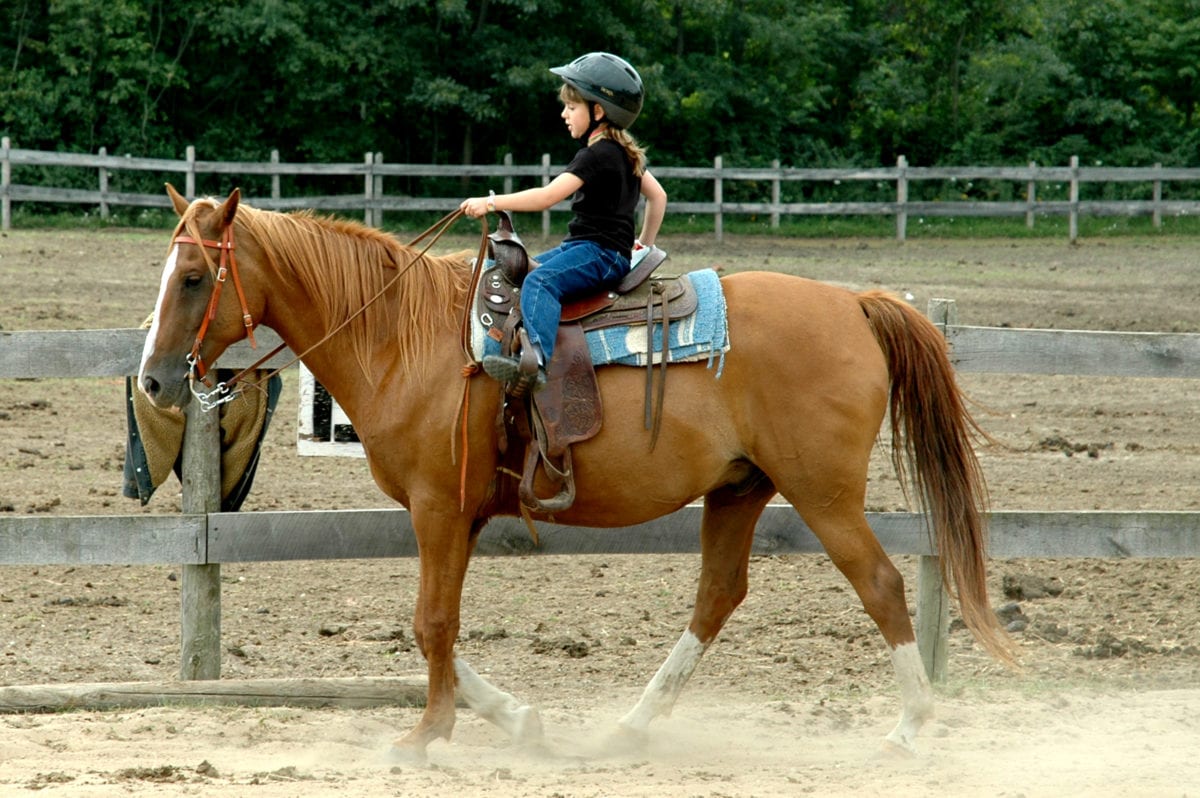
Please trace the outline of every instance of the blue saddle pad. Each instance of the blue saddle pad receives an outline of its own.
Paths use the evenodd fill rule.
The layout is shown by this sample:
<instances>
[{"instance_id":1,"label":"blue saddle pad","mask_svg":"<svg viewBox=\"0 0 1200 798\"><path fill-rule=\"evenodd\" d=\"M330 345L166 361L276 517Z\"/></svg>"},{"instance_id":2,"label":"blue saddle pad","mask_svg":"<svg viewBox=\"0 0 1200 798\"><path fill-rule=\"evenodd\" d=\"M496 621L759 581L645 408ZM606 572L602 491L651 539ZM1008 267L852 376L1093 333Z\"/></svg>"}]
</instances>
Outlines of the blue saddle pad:
<instances>
[{"instance_id":1,"label":"blue saddle pad","mask_svg":"<svg viewBox=\"0 0 1200 798\"><path fill-rule=\"evenodd\" d=\"M687 317L671 321L669 325L669 362L687 362L707 360L711 368L715 362L719 378L723 365L724 355L730 348L725 300L719 277L711 268L685 274L692 283L697 295L697 310ZM649 362L660 363L662 358L662 325L657 322L648 338L646 324L618 326L589 331L585 334L594 365L618 364L632 366L645 366ZM486 335L479 326L476 312L473 339L475 354L479 357L499 353L499 343Z\"/></svg>"}]
</instances>

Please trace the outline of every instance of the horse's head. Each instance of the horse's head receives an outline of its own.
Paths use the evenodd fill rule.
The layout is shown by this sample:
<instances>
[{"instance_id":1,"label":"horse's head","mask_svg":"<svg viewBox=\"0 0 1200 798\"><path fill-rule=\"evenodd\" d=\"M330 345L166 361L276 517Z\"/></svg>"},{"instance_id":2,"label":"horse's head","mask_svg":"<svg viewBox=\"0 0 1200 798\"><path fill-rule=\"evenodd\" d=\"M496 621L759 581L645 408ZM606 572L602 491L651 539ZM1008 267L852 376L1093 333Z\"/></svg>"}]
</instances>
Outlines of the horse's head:
<instances>
[{"instance_id":1,"label":"horse's head","mask_svg":"<svg viewBox=\"0 0 1200 798\"><path fill-rule=\"evenodd\" d=\"M163 272L151 327L146 340L138 376L139 388L159 407L182 406L191 398L187 385L190 373L202 378L208 367L231 344L245 337L253 324L237 270L233 227L241 192L235 188L223 202L202 198L189 204L169 183L166 191L181 219L174 232ZM233 282L235 290L221 291L226 282Z\"/></svg>"}]
</instances>

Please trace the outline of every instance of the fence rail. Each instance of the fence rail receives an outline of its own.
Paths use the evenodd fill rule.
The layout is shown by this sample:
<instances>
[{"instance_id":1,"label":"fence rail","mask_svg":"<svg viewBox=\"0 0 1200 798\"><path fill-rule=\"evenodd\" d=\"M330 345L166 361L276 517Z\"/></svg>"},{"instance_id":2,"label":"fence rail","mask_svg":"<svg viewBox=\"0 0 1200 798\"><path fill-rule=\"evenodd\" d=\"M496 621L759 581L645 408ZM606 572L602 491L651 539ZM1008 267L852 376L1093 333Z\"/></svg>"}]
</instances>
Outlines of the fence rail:
<instances>
[{"instance_id":1,"label":"fence rail","mask_svg":"<svg viewBox=\"0 0 1200 798\"><path fill-rule=\"evenodd\" d=\"M712 215L716 240L722 240L726 215L754 215L767 218L774 229L787 216L894 216L897 240L905 240L910 217L1023 217L1031 229L1039 216L1067 216L1070 241L1078 239L1080 216L1151 216L1157 228L1164 217L1200 214L1200 201L1163 199L1163 183L1199 183L1200 168L1166 167L1081 167L1076 156L1066 165L911 167L902 155L893 168L786 168L777 161L769 168L727 167L719 155L709 167L654 167L655 175L664 180L698 180L712 183L711 202L670 202L666 212L675 215ZM487 178L501 181L505 192L512 191L515 179L531 179L545 185L559 169L545 153L537 164L514 164L510 154L501 165L386 164L380 153L366 153L361 163L292 163L280 161L276 150L267 162L229 162L197 160L194 147L188 146L184 160L109 155L103 147L98 154L51 152L13 148L7 136L0 141L0 229L10 230L12 202L60 203L95 206L105 218L113 206L168 208L170 203L163 193L145 194L109 190L109 176L115 172L151 172L182 176L185 196L194 198L199 175L265 176L271 179L270 195L246 197L258 207L275 210L310 208L336 212L363 211L365 223L380 226L385 211L447 212L457 207L462 197L412 197L384 191L384 179L418 177ZM926 181L950 181L966 185L978 179L1017 183L1025 189L1023 201L909 200L910 184ZM783 184L802 183L838 184L869 182L894 186L894 201L783 202ZM65 188L12 182L12 166L68 167L96 171L96 189ZM362 177L363 192L352 194L283 197L281 176ZM1092 200L1080 199L1083 184L1143 183L1148 186L1151 199ZM751 183L766 196L759 202L725 200L728 184ZM1067 186L1066 200L1038 199L1038 186L1049 182ZM550 210L542 212L542 234L550 236ZM565 212L570 207L564 201L552 209Z\"/></svg>"},{"instance_id":2,"label":"fence rail","mask_svg":"<svg viewBox=\"0 0 1200 798\"><path fill-rule=\"evenodd\" d=\"M218 678L220 669L220 564L226 562L414 556L416 551L407 512L398 510L219 513L217 497L219 437L212 413L189 415L184 447L183 514L162 516L0 517L0 564L126 564L171 563L184 565L181 678ZM952 344L956 368L961 371L1200 378L1200 334L1121 333L972 327L957 325L954 303L935 299L929 312ZM992 512L990 553L994 557L1200 557L1200 512ZM477 552L483 555L667 553L698 551L699 506L689 506L667 517L633 528L614 530L540 525L540 545L535 547L519 519L495 518L484 531ZM0 332L0 379L35 377L111 377L135 373L145 330L114 330L63 332ZM918 635L930 675L941 679L946 665L948 607L922 514L872 513L867 518L888 553L919 555L917 617ZM815 538L790 506L770 506L756 528L754 552L782 554L822 551ZM222 363L232 367L247 366L255 358L244 344L231 348Z\"/></svg>"}]
</instances>

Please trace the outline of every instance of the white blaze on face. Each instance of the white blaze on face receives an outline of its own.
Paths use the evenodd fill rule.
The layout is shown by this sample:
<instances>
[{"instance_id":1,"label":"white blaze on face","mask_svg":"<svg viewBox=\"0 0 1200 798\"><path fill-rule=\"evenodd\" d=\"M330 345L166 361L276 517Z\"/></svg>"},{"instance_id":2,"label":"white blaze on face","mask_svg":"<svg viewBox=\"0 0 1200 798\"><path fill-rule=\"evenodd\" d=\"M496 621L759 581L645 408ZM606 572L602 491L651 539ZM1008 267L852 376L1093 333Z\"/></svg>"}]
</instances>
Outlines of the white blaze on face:
<instances>
[{"instance_id":1,"label":"white blaze on face","mask_svg":"<svg viewBox=\"0 0 1200 798\"><path fill-rule=\"evenodd\" d=\"M156 302L154 314L144 347L138 375L138 383L139 387L143 385L145 366L154 353L154 347L162 314L162 307L168 285L177 267L179 248L176 244L171 250L167 258L161 278L159 293Z\"/></svg>"}]
</instances>

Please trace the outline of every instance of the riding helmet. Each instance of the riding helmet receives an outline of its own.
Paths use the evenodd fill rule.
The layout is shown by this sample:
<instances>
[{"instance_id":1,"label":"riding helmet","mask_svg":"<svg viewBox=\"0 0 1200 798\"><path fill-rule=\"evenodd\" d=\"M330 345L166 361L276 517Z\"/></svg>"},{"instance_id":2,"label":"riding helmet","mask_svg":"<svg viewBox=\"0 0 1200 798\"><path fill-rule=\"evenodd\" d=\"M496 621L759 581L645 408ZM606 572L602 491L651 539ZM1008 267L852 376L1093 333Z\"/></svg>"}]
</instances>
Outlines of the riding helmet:
<instances>
[{"instance_id":1,"label":"riding helmet","mask_svg":"<svg viewBox=\"0 0 1200 798\"><path fill-rule=\"evenodd\" d=\"M608 122L615 128L627 128L634 122L642 108L644 96L643 83L637 71L624 59L606 52L593 52L584 55L565 65L549 70L576 89L587 100L598 103L604 109Z\"/></svg>"}]
</instances>

